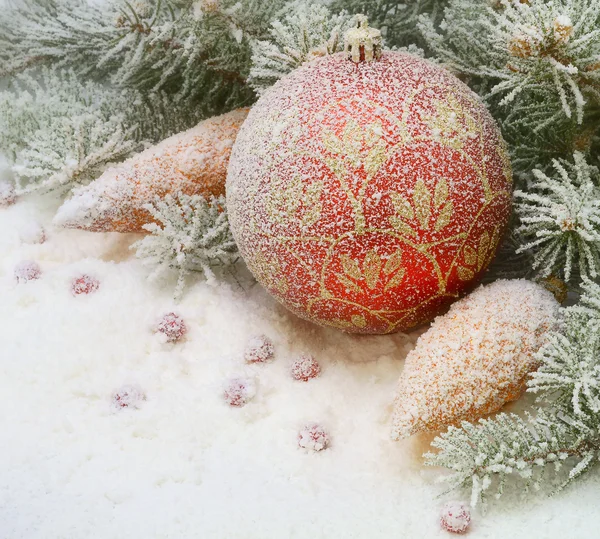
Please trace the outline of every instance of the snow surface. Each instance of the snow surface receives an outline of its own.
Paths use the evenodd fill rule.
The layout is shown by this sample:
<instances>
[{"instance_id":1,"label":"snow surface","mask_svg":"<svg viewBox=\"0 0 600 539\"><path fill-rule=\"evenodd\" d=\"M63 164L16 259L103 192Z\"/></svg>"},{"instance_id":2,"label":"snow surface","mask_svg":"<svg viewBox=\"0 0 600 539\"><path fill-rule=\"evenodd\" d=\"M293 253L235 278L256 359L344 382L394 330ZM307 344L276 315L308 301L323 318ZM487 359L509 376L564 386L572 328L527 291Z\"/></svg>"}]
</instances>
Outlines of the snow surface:
<instances>
[{"instance_id":1,"label":"snow surface","mask_svg":"<svg viewBox=\"0 0 600 539\"><path fill-rule=\"evenodd\" d=\"M405 354L412 348L418 335L354 336L315 326L288 313L257 285L244 292L233 285L211 286L199 282L189 288L180 304L171 302L172 282L162 288L145 281L146 271L127 249L136 236L55 229L50 222L59 202L48 197L24 199L0 212L0 499L0 539L149 539L153 538L264 539L372 539L452 537L439 526L439 511L445 500L467 496L458 492L439 499L440 487L433 483L438 471L423 468L421 457L432 437L422 436L399 442L390 441L391 404ZM537 497L526 504L509 495L492 505L485 517L475 510L468 538L565 538L594 536L600 523L598 496L600 477L594 473L555 498ZM257 395L243 408L231 408L223 401L222 386L231 377L251 377L257 380ZM247 341L258 333L268 335L274 341L275 357L272 363L247 365L242 358ZM178 312L189 330L183 342L163 344L153 330L162 314ZM309 422L319 422L331 436L331 447L317 453L298 448L297 432ZM306 382L293 381L289 371L292 360L304 353L313 354L323 368L320 377ZM138 409L115 409L110 398L125 385L136 385L147 396ZM44 271L40 280L17 285L13 268L21 259L35 259ZM69 287L73 278L83 273L98 278L101 286L94 294L74 297ZM24 243L19 234L34 222L46 228L47 240L41 244Z\"/></svg>"}]
</instances>

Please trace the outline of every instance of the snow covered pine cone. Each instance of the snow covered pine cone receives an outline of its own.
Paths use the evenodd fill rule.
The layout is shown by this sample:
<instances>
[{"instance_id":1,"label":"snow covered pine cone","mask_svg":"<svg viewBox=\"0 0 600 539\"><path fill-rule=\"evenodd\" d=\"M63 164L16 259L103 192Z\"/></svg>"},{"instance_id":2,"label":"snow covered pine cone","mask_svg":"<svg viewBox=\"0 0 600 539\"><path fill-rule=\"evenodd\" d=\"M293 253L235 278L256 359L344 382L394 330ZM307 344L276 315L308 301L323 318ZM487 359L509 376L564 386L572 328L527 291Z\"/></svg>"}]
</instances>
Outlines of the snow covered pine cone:
<instances>
[{"instance_id":1,"label":"snow covered pine cone","mask_svg":"<svg viewBox=\"0 0 600 539\"><path fill-rule=\"evenodd\" d=\"M547 334L556 327L559 317L559 305L551 293L540 285L524 280L500 280L478 289L452 306L448 313L436 319L429 330L419 338L415 348L407 356L403 373L400 378L394 409L392 434L395 439L402 439L419 432L440 430L448 426L460 424L464 420L472 422L488 414L498 411L505 403L518 399L525 388L527 375L538 367L534 355L545 342Z\"/></svg>"},{"instance_id":2,"label":"snow covered pine cone","mask_svg":"<svg viewBox=\"0 0 600 539\"><path fill-rule=\"evenodd\" d=\"M98 232L145 232L143 225L154 221L151 214L144 206L155 201L156 196L163 198L166 194L180 192L187 195L220 196L225 194L225 182L230 153L239 129L249 112L248 108L241 108L229 113L205 120L187 131L171 136L158 144L105 171L101 176L90 184L74 190L73 195L59 208L54 221L55 225Z\"/></svg>"}]
</instances>

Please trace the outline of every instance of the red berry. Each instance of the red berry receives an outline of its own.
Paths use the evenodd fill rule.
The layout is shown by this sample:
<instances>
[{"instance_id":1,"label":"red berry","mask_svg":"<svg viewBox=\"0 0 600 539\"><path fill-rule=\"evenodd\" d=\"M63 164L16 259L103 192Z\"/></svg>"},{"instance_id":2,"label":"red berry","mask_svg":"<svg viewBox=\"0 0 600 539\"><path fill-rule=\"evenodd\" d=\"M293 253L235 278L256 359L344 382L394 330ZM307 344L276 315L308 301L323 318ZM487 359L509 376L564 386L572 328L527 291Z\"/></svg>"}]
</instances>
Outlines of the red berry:
<instances>
[{"instance_id":1,"label":"red berry","mask_svg":"<svg viewBox=\"0 0 600 539\"><path fill-rule=\"evenodd\" d=\"M164 315L157 327L157 331L165 336L167 342L178 342L187 332L187 328L182 318L180 318L176 313L169 313Z\"/></svg>"},{"instance_id":2,"label":"red berry","mask_svg":"<svg viewBox=\"0 0 600 539\"><path fill-rule=\"evenodd\" d=\"M328 433L324 429L323 427L316 423L310 423L300 430L297 438L299 447L311 450L317 452L325 449L330 446L330 441Z\"/></svg>"},{"instance_id":3,"label":"red berry","mask_svg":"<svg viewBox=\"0 0 600 539\"><path fill-rule=\"evenodd\" d=\"M23 261L18 264L15 268L14 272L16 278L18 282L25 282L38 279L41 277L41 268L36 262L32 261Z\"/></svg>"},{"instance_id":4,"label":"red berry","mask_svg":"<svg viewBox=\"0 0 600 539\"><path fill-rule=\"evenodd\" d=\"M112 399L114 407L118 409L129 408L138 409L142 402L146 400L146 396L138 386L132 385L125 385L113 394Z\"/></svg>"},{"instance_id":5,"label":"red berry","mask_svg":"<svg viewBox=\"0 0 600 539\"><path fill-rule=\"evenodd\" d=\"M228 382L224 390L224 396L225 400L230 406L241 407L248 403L254 396L256 392L256 388L254 383L251 379L236 378L228 381Z\"/></svg>"},{"instance_id":6,"label":"red berry","mask_svg":"<svg viewBox=\"0 0 600 539\"><path fill-rule=\"evenodd\" d=\"M293 362L291 368L292 377L296 380L301 381L306 381L318 377L321 371L321 368L319 364L312 355L302 355Z\"/></svg>"},{"instance_id":7,"label":"red berry","mask_svg":"<svg viewBox=\"0 0 600 539\"><path fill-rule=\"evenodd\" d=\"M8 207L16 202L16 193L14 187L9 182L2 181L0 184L0 207Z\"/></svg>"},{"instance_id":8,"label":"red berry","mask_svg":"<svg viewBox=\"0 0 600 539\"><path fill-rule=\"evenodd\" d=\"M85 274L73 280L72 285L72 291L74 295L89 294L98 290L99 286L99 281L95 278Z\"/></svg>"},{"instance_id":9,"label":"red berry","mask_svg":"<svg viewBox=\"0 0 600 539\"><path fill-rule=\"evenodd\" d=\"M245 361L248 363L263 363L272 360L274 356L274 346L271 340L263 334L252 338L248 342L244 354Z\"/></svg>"},{"instance_id":10,"label":"red berry","mask_svg":"<svg viewBox=\"0 0 600 539\"><path fill-rule=\"evenodd\" d=\"M46 233L44 229L39 223L35 222L31 222L21 228L20 233L20 238L23 243L34 244L41 244L45 242L47 238Z\"/></svg>"},{"instance_id":11,"label":"red berry","mask_svg":"<svg viewBox=\"0 0 600 539\"><path fill-rule=\"evenodd\" d=\"M440 519L440 526L447 531L460 534L465 532L469 526L471 519L470 509L468 505L459 501L452 501L445 504L441 510Z\"/></svg>"}]
</instances>

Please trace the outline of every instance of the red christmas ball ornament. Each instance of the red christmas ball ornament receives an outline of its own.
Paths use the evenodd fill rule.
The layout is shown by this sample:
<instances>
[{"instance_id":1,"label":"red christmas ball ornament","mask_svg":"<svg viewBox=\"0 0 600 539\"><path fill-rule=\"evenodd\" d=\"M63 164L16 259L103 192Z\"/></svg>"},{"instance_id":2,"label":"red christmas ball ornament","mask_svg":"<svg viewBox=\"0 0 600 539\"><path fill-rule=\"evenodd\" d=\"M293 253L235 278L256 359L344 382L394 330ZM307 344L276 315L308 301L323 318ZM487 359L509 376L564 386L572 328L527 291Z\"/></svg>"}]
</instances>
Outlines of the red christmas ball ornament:
<instances>
[{"instance_id":1,"label":"red christmas ball ornament","mask_svg":"<svg viewBox=\"0 0 600 539\"><path fill-rule=\"evenodd\" d=\"M21 261L15 268L14 272L17 282L22 283L29 281L36 280L40 278L42 273L40 266L34 261Z\"/></svg>"},{"instance_id":2,"label":"red christmas ball ornament","mask_svg":"<svg viewBox=\"0 0 600 539\"><path fill-rule=\"evenodd\" d=\"M512 177L506 146L494 121L477 96L451 73L421 58L399 52L381 52L379 31L369 29L361 18L358 27L346 34L346 51L314 60L277 82L252 108L236 139L229 165L227 184L227 205L232 232L249 269L267 290L297 315L320 324L358 333L387 333L411 328L434 318L452 301L473 287L492 260L510 215Z\"/></svg>"},{"instance_id":3,"label":"red christmas ball ornament","mask_svg":"<svg viewBox=\"0 0 600 539\"><path fill-rule=\"evenodd\" d=\"M330 444L330 439L326 430L320 425L316 423L311 423L306 425L299 431L297 439L299 447L317 452L328 448Z\"/></svg>"},{"instance_id":4,"label":"red christmas ball ornament","mask_svg":"<svg viewBox=\"0 0 600 539\"><path fill-rule=\"evenodd\" d=\"M184 320L176 314L171 312L163 316L156 329L156 331L164 336L166 342L173 343L182 339L188 331Z\"/></svg>"},{"instance_id":5,"label":"red christmas ball ornament","mask_svg":"<svg viewBox=\"0 0 600 539\"><path fill-rule=\"evenodd\" d=\"M443 529L452 533L462 534L467 531L471 521L471 515L469 506L463 502L453 501L445 504L442 509L440 517L440 524Z\"/></svg>"},{"instance_id":6,"label":"red christmas ball ornament","mask_svg":"<svg viewBox=\"0 0 600 539\"><path fill-rule=\"evenodd\" d=\"M301 381L307 381L320 375L321 371L321 368L318 362L310 355L302 355L292 363L291 370L292 377L296 380Z\"/></svg>"},{"instance_id":7,"label":"red christmas ball ornament","mask_svg":"<svg viewBox=\"0 0 600 539\"><path fill-rule=\"evenodd\" d=\"M112 404L117 409L131 408L136 409L140 407L142 402L146 400L146 396L141 388L135 385L125 385L115 392L112 396Z\"/></svg>"},{"instance_id":8,"label":"red christmas ball ornament","mask_svg":"<svg viewBox=\"0 0 600 539\"><path fill-rule=\"evenodd\" d=\"M266 335L260 335L252 338L247 343L244 353L244 358L247 363L263 363L271 361L274 357L274 346L271 340Z\"/></svg>"},{"instance_id":9,"label":"red christmas ball ornament","mask_svg":"<svg viewBox=\"0 0 600 539\"><path fill-rule=\"evenodd\" d=\"M100 282L95 278L85 274L73 280L71 288L74 295L90 294L98 290Z\"/></svg>"},{"instance_id":10,"label":"red christmas ball ornament","mask_svg":"<svg viewBox=\"0 0 600 539\"><path fill-rule=\"evenodd\" d=\"M223 393L226 403L233 407L242 407L248 403L256 394L256 386L253 380L246 378L233 378L227 382Z\"/></svg>"}]
</instances>

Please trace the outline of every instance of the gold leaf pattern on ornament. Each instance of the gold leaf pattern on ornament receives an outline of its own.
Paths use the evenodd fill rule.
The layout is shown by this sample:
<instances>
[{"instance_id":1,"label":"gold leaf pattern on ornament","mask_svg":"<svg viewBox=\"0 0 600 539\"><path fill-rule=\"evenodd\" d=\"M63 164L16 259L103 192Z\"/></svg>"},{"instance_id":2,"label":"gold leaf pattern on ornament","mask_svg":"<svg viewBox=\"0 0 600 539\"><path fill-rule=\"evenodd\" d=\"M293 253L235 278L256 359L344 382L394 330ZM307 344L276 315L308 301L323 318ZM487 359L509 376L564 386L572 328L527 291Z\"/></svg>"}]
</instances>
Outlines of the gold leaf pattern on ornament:
<instances>
[{"instance_id":1,"label":"gold leaf pattern on ornament","mask_svg":"<svg viewBox=\"0 0 600 539\"><path fill-rule=\"evenodd\" d=\"M478 124L472 116L466 112L453 92L446 94L445 100L438 99L433 101L434 114L425 119L425 123L431 130L435 140L449 147L456 149L461 149L467 139L477 135L480 131Z\"/></svg>"},{"instance_id":2,"label":"gold leaf pattern on ornament","mask_svg":"<svg viewBox=\"0 0 600 539\"><path fill-rule=\"evenodd\" d=\"M267 258L263 252L259 251L254 257L250 265L253 272L256 275L257 279L266 283L268 288L274 289L281 294L286 294L289 289L289 284L282 270L281 264L275 257L267 259Z\"/></svg>"},{"instance_id":3,"label":"gold leaf pattern on ornament","mask_svg":"<svg viewBox=\"0 0 600 539\"><path fill-rule=\"evenodd\" d=\"M416 218L418 227L424 230L430 230L432 215L436 215L433 226L434 232L439 232L450 224L454 208L449 195L448 182L442 177L436 184L433 196L424 181L420 178L415 184L412 197L412 204L399 193L394 192L389 195L396 215L389 217L390 225L403 235L414 238L417 234L414 226L404 221L411 221Z\"/></svg>"},{"instance_id":4,"label":"gold leaf pattern on ornament","mask_svg":"<svg viewBox=\"0 0 600 539\"><path fill-rule=\"evenodd\" d=\"M320 219L322 208L321 196L323 189L323 182L319 181L305 184L299 176L295 176L291 181L284 185L276 177L272 183L278 187L271 190L265 205L268 214L276 223L283 219L298 219L303 227L313 226Z\"/></svg>"},{"instance_id":5,"label":"gold leaf pattern on ornament","mask_svg":"<svg viewBox=\"0 0 600 539\"><path fill-rule=\"evenodd\" d=\"M500 228L496 226L491 235L487 230L482 233L480 237L476 240L474 245L466 244L463 249L463 261L457 270L459 278L464 281L470 280L474 277L475 273L480 271L488 265L492 260L495 254L500 238Z\"/></svg>"},{"instance_id":6,"label":"gold leaf pattern on ornament","mask_svg":"<svg viewBox=\"0 0 600 539\"><path fill-rule=\"evenodd\" d=\"M383 288L385 292L401 284L406 270L401 266L402 258L402 250L398 249L384 262L381 256L374 250L370 250L366 254L362 264L362 272L359 264L356 260L351 258L346 253L340 256L343 273L337 273L336 276L339 282L344 285L347 289L356 293L360 293L363 289L358 283L364 282L369 290L375 290L382 277L382 270L385 277L389 279Z\"/></svg>"},{"instance_id":7,"label":"gold leaf pattern on ornament","mask_svg":"<svg viewBox=\"0 0 600 539\"><path fill-rule=\"evenodd\" d=\"M379 120L371 124L364 126L360 125L355 119L349 119L339 139L335 133L328 129L323 130L322 142L327 150L338 157L337 159L325 158L326 165L338 176L347 174L347 164L350 168L357 169L362 165L369 178L374 176L388 158L388 150L386 142L382 137L382 125Z\"/></svg>"},{"instance_id":8,"label":"gold leaf pattern on ornament","mask_svg":"<svg viewBox=\"0 0 600 539\"><path fill-rule=\"evenodd\" d=\"M352 324L358 328L362 328L366 327L367 323L365 318L361 315L353 315L351 318Z\"/></svg>"}]
</instances>

